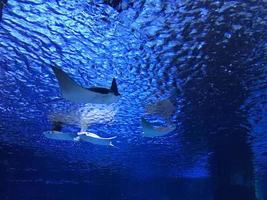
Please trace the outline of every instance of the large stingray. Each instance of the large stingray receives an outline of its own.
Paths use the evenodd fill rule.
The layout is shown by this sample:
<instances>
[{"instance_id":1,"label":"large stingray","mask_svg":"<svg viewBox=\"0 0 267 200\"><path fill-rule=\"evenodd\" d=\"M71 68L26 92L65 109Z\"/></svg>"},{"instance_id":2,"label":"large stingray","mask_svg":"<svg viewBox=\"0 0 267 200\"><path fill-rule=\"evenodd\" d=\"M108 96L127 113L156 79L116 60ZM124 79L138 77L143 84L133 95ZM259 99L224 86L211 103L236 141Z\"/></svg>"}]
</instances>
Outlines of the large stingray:
<instances>
[{"instance_id":1,"label":"large stingray","mask_svg":"<svg viewBox=\"0 0 267 200\"><path fill-rule=\"evenodd\" d=\"M73 80L64 72L60 69L56 67L52 67L58 81L62 95L64 98L70 101L77 103L84 103L105 104L111 104L116 102L119 98L120 94L119 94L115 78L113 78L112 84L110 89L106 88L99 87L95 87L85 88L79 85Z\"/></svg>"},{"instance_id":2,"label":"large stingray","mask_svg":"<svg viewBox=\"0 0 267 200\"><path fill-rule=\"evenodd\" d=\"M170 126L156 128L151 125L153 124L150 124L147 120L142 117L142 121L143 133L145 137L157 137L166 135L170 133L176 129L176 126L174 125L168 125Z\"/></svg>"}]
</instances>

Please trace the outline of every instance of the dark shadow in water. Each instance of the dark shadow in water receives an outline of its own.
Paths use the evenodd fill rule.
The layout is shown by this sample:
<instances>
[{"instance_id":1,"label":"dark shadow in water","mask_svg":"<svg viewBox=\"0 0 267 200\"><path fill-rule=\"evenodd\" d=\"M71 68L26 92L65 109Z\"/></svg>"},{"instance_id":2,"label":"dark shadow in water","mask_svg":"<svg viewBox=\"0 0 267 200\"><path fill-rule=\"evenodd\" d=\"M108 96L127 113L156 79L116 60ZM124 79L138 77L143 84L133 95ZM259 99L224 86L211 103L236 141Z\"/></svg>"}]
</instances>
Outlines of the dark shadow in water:
<instances>
[{"instance_id":1,"label":"dark shadow in water","mask_svg":"<svg viewBox=\"0 0 267 200\"><path fill-rule=\"evenodd\" d=\"M122 0L105 0L104 2L110 5L111 7L116 8L120 5L121 1Z\"/></svg>"},{"instance_id":2,"label":"dark shadow in water","mask_svg":"<svg viewBox=\"0 0 267 200\"><path fill-rule=\"evenodd\" d=\"M130 8L133 8L134 4L137 7L142 7L145 2L146 1L140 0L142 1L126 0L104 0L104 3L112 7L119 12L120 12L124 11Z\"/></svg>"},{"instance_id":3,"label":"dark shadow in water","mask_svg":"<svg viewBox=\"0 0 267 200\"><path fill-rule=\"evenodd\" d=\"M0 174L1 178L0 185L0 199L6 199L11 200L15 199L26 200L31 199L48 200L71 199L87 200L90 199L116 199L121 200L130 199L160 199L173 200L177 199L190 200L199 199L212 200L210 190L210 184L208 179L161 177L152 177L144 179L131 176L129 170L127 174L123 171L108 167L102 167L95 165L76 161L66 163L65 161L56 159L47 152L36 149L22 147L14 145L9 145L0 143ZM51 152L53 155L55 152Z\"/></svg>"},{"instance_id":4,"label":"dark shadow in water","mask_svg":"<svg viewBox=\"0 0 267 200\"><path fill-rule=\"evenodd\" d=\"M194 145L194 140L198 138L204 139L211 153L209 159L210 172L214 185L214 196L216 200L236 199L251 200L255 199L252 154L251 149L248 142L249 132L247 123L246 114L239 109L244 100L243 94L246 93L234 76L223 77L219 76L214 76L213 78L203 79L194 90L194 92L186 90L185 94L187 99L191 101L190 108L185 107L185 113L187 109L191 112L186 116L189 121L184 120L184 125L188 131L184 134L189 134L191 139L191 144Z\"/></svg>"},{"instance_id":5,"label":"dark shadow in water","mask_svg":"<svg viewBox=\"0 0 267 200\"><path fill-rule=\"evenodd\" d=\"M250 36L245 32L253 32L253 30L248 31L246 26L235 33L225 41L225 33L229 29L228 22L235 23L243 23L243 19L237 15L233 18L229 16L235 16L231 13L236 11L230 10L223 13L224 21L216 25L212 19L217 19L221 14L215 13L210 15L210 26L209 31L204 39L205 45L203 52L205 56L209 58L204 60L203 65L205 65L205 73L193 78L184 85L184 96L186 104L183 109L184 118L183 122L183 126L185 130L185 138L192 146L199 139L206 141L207 148L211 153L209 156L209 169L213 184L214 200L229 200L234 199L251 200L255 200L255 190L253 160L252 150L249 144L250 128L248 124L248 116L245 110L240 109L248 97L249 87L246 83L248 76L248 70L250 66L244 62L249 56L252 49L256 47L257 35L252 33Z\"/></svg>"},{"instance_id":6,"label":"dark shadow in water","mask_svg":"<svg viewBox=\"0 0 267 200\"><path fill-rule=\"evenodd\" d=\"M3 10L5 5L6 5L8 0L0 0L0 21L2 21Z\"/></svg>"}]
</instances>

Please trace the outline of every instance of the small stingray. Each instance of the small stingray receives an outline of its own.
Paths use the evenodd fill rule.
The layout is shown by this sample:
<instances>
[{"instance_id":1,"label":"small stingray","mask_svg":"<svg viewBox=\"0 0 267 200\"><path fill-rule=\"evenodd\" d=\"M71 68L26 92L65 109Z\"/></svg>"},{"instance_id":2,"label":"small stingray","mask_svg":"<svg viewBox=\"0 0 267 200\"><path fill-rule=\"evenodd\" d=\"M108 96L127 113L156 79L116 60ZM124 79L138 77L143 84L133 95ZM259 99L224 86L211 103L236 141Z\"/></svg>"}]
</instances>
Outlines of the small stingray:
<instances>
[{"instance_id":1,"label":"small stingray","mask_svg":"<svg viewBox=\"0 0 267 200\"><path fill-rule=\"evenodd\" d=\"M120 95L118 91L116 80L117 79L113 78L112 84L110 89L99 87L95 87L85 88L79 85L73 80L64 72L60 69L56 67L52 67L58 81L62 95L64 98L70 101L77 103L84 103L105 104L110 104L114 103L118 100Z\"/></svg>"},{"instance_id":2,"label":"small stingray","mask_svg":"<svg viewBox=\"0 0 267 200\"><path fill-rule=\"evenodd\" d=\"M82 131L84 132L79 132L78 134L79 140L92 143L93 144L101 145L106 146L115 146L112 143L112 139L115 139L117 136L106 138L101 137L93 133Z\"/></svg>"},{"instance_id":3,"label":"small stingray","mask_svg":"<svg viewBox=\"0 0 267 200\"><path fill-rule=\"evenodd\" d=\"M156 128L152 126L149 122L142 117L142 125L145 138L146 137L152 137L150 138L154 137L163 136L168 134L176 129L176 126L175 125L171 125L166 127L162 127Z\"/></svg>"},{"instance_id":4,"label":"small stingray","mask_svg":"<svg viewBox=\"0 0 267 200\"><path fill-rule=\"evenodd\" d=\"M46 131L42 133L44 134L46 138L57 140L73 141L75 141L77 137L77 134L75 133L71 133L56 131Z\"/></svg>"},{"instance_id":5,"label":"small stingray","mask_svg":"<svg viewBox=\"0 0 267 200\"><path fill-rule=\"evenodd\" d=\"M146 113L151 114L155 114L167 119L171 117L171 116L175 111L175 107L171 102L170 100L166 99L164 100L162 100L154 104L150 104L146 106L145 111L146 109Z\"/></svg>"},{"instance_id":6,"label":"small stingray","mask_svg":"<svg viewBox=\"0 0 267 200\"><path fill-rule=\"evenodd\" d=\"M93 133L87 132L82 132L74 133L55 131L46 131L42 133L44 134L46 138L57 140L66 141L82 141L89 142L93 144L105 146L114 146L112 143L112 139L115 139L116 137L117 136L107 138L103 138Z\"/></svg>"}]
</instances>

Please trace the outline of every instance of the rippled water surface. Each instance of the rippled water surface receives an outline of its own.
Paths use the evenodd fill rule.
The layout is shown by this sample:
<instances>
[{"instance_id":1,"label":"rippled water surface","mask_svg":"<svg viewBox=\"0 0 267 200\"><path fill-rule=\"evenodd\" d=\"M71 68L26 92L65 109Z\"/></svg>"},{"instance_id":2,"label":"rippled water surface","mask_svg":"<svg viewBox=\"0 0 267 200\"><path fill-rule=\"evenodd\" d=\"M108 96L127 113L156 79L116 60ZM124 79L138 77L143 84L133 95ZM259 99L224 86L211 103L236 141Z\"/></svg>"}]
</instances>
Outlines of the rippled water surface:
<instances>
[{"instance_id":1,"label":"rippled water surface","mask_svg":"<svg viewBox=\"0 0 267 200\"><path fill-rule=\"evenodd\" d=\"M201 199L267 199L266 189L267 185L267 106L267 4L265 0L259 1L153 0L123 0L119 1L107 0L8 0L2 11L2 20L0 24L0 173L0 199ZM110 87L113 76L117 79L118 88L121 95L119 102L109 105L75 104L63 99L55 76L50 66L58 66L83 87L96 86ZM43 132L51 129L54 119L60 119L66 123L64 130L71 132L77 132L81 126L88 125L88 130L103 136L117 136L114 144L117 148L97 146L87 143L50 140L44 137ZM160 126L175 124L177 129L166 137L147 138L142 135L141 117L145 117L151 122ZM146 111L146 106L169 98L176 110L167 121L158 115L149 115Z\"/></svg>"}]
</instances>

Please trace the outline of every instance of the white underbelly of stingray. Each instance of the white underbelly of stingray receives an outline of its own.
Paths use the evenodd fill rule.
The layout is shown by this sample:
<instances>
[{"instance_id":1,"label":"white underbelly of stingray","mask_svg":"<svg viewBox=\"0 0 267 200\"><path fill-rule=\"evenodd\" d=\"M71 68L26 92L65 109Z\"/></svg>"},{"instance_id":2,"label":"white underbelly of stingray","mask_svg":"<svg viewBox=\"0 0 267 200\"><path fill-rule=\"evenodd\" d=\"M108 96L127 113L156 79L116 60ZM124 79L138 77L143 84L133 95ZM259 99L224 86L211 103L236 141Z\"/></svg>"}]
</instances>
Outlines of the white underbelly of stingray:
<instances>
[{"instance_id":1,"label":"white underbelly of stingray","mask_svg":"<svg viewBox=\"0 0 267 200\"><path fill-rule=\"evenodd\" d=\"M59 140L73 141L75 137L70 133L66 133L55 131L48 131L44 132L45 136L50 139Z\"/></svg>"},{"instance_id":2,"label":"white underbelly of stingray","mask_svg":"<svg viewBox=\"0 0 267 200\"><path fill-rule=\"evenodd\" d=\"M146 137L157 137L166 135L175 130L175 127L168 127L166 128L167 127L163 128L166 130L160 130L149 128L143 128L145 138Z\"/></svg>"},{"instance_id":3,"label":"white underbelly of stingray","mask_svg":"<svg viewBox=\"0 0 267 200\"><path fill-rule=\"evenodd\" d=\"M164 133L160 132L159 132L155 130L144 130L144 136L147 137L156 137L163 136L167 134L169 133L167 132L162 132Z\"/></svg>"},{"instance_id":4,"label":"white underbelly of stingray","mask_svg":"<svg viewBox=\"0 0 267 200\"><path fill-rule=\"evenodd\" d=\"M89 137L85 135L81 135L79 136L80 140L92 143L92 144L103 145L107 146L111 144L111 140L109 139L97 138Z\"/></svg>"},{"instance_id":5,"label":"white underbelly of stingray","mask_svg":"<svg viewBox=\"0 0 267 200\"><path fill-rule=\"evenodd\" d=\"M110 104L115 103L118 99L119 97L116 96L111 93L107 94L102 94L96 93L82 88L77 91L63 91L62 94L64 98L73 102L78 103L84 103L103 104Z\"/></svg>"}]
</instances>

